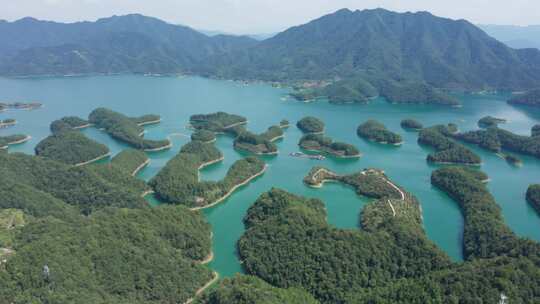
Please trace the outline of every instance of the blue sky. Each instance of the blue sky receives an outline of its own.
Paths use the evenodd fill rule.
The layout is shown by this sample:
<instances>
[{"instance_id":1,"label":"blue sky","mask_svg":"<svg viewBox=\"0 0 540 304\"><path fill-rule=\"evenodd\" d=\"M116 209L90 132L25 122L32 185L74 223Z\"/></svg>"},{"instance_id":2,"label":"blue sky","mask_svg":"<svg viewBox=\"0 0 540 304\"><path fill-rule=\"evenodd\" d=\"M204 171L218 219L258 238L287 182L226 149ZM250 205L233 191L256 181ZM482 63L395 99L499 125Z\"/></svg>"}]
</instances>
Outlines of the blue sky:
<instances>
[{"instance_id":1,"label":"blue sky","mask_svg":"<svg viewBox=\"0 0 540 304\"><path fill-rule=\"evenodd\" d=\"M251 33L266 33L279 31L293 25L301 24L318 17L345 7L353 9L375 8L380 7L401 12L427 10L436 15L456 19L466 19L474 23L527 25L540 23L540 0L0 0L0 19L13 20L28 16L40 19L68 22L83 20L95 20L102 17L132 13L139 13L160 18L172 23L184 24L198 29L217 30L240 34Z\"/></svg>"}]
</instances>

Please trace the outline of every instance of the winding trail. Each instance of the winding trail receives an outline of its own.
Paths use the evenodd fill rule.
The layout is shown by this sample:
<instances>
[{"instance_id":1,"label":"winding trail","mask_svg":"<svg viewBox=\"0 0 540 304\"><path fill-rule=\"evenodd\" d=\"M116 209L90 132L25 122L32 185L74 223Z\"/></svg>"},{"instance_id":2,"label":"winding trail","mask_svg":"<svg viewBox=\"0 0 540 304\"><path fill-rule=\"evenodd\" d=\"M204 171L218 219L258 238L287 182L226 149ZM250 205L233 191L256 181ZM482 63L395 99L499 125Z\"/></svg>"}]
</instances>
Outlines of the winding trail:
<instances>
[{"instance_id":1,"label":"winding trail","mask_svg":"<svg viewBox=\"0 0 540 304\"><path fill-rule=\"evenodd\" d=\"M194 296L195 297L190 298L182 304L188 304L192 303L195 299L195 298L201 294L212 285L219 279L219 275L218 273L214 271L213 274L213 278L202 287L197 290Z\"/></svg>"},{"instance_id":2,"label":"winding trail","mask_svg":"<svg viewBox=\"0 0 540 304\"><path fill-rule=\"evenodd\" d=\"M397 216L396 215L396 212L390 200L387 200L387 201L391 208L393 213L393 217Z\"/></svg>"}]
</instances>

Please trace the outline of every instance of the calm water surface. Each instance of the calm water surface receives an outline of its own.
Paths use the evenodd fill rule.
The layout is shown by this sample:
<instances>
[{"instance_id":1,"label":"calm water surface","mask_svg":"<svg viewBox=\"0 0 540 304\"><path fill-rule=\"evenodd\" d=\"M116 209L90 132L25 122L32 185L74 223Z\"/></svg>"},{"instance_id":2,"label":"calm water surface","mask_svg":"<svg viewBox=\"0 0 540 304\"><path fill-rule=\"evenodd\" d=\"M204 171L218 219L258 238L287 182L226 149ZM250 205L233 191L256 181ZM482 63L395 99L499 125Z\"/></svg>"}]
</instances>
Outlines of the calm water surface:
<instances>
[{"instance_id":1,"label":"calm water surface","mask_svg":"<svg viewBox=\"0 0 540 304\"><path fill-rule=\"evenodd\" d=\"M286 131L286 137L277 143L280 151L278 156L264 158L269 166L267 172L248 186L242 188L221 204L203 212L213 228L215 260L209 265L223 276L230 276L243 270L236 254L236 242L244 230L242 220L248 208L260 194L275 186L298 194L322 199L327 207L329 224L346 229L359 229L359 213L369 200L356 195L352 189L336 184L327 184L323 189L311 189L302 184L302 178L314 165L322 165L342 173L351 173L367 167L382 168L396 182L418 197L423 209L425 229L429 237L455 260L461 260L461 239L463 220L456 203L430 185L430 173L438 167L425 163L428 150L417 145L417 133L403 131L399 125L402 118L415 118L427 125L454 122L463 130L477 129L476 121L486 114L510 120L503 127L516 133L529 135L532 126L540 121L540 110L516 108L505 104L503 95L459 96L465 106L459 108L419 105L392 105L378 99L367 105L332 105L325 102L306 104L285 98L288 91L263 84L242 85L234 82L195 78L159 78L136 76L101 76L95 77L38 79L0 79L0 101L38 101L44 103L44 108L32 111L8 111L0 114L0 119L16 118L20 124L10 129L0 129L0 135L18 133L29 134L34 138L28 143L10 148L11 152L33 153L33 147L49 133L49 122L67 115L75 115L85 118L94 108L102 106L133 116L154 113L162 116L162 124L147 127L145 137L159 139L171 136L174 146L172 150L149 154L152 163L138 174L146 181L155 175L188 139L189 132L185 127L191 114L225 111L246 116L249 121L248 128L259 133L282 119L288 119L293 124L303 116L312 115L325 120L327 136L356 145L365 156L357 160L341 160L329 158L323 161L292 158L287 154L298 150L297 143L302 134L293 126ZM520 168L513 167L492 153L473 147L483 160L482 168L491 178L489 188L500 206L507 223L517 234L540 241L540 219L525 201L525 191L530 183L540 183L540 160L523 156L524 166ZM356 137L356 128L361 122L372 118L381 121L390 129L403 135L405 142L402 147L391 147L368 142ZM233 150L231 137L223 136L218 138L217 145L225 155L224 162L205 168L202 172L202 179L217 180L222 178L232 163L246 155ZM107 145L114 154L127 147L100 131L90 128L82 132ZM152 204L158 203L149 197Z\"/></svg>"}]
</instances>

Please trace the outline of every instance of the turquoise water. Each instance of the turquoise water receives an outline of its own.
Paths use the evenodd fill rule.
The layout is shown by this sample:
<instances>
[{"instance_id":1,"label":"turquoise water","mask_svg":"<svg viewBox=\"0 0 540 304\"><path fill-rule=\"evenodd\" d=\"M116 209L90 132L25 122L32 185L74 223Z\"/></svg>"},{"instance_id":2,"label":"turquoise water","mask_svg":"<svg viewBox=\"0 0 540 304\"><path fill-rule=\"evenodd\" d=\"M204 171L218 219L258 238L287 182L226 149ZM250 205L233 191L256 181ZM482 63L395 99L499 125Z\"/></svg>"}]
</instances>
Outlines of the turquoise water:
<instances>
[{"instance_id":1,"label":"turquoise water","mask_svg":"<svg viewBox=\"0 0 540 304\"><path fill-rule=\"evenodd\" d=\"M367 167L382 168L396 182L418 197L423 208L425 229L429 237L455 260L461 260L461 239L463 220L456 204L442 193L430 185L430 173L436 166L428 165L425 160L428 150L417 145L417 133L403 131L399 125L402 118L415 118L427 125L452 122L458 124L461 130L477 129L476 121L486 114L510 120L503 128L528 136L531 126L540 122L540 110L513 107L506 104L502 95L459 96L465 105L461 108L454 108L420 105L392 105L378 99L367 105L332 105L322 101L308 104L285 99L288 90L274 88L264 84L243 85L233 82L190 77L186 78L165 78L134 76L93 77L36 79L0 79L0 101L36 101L44 103L43 109L31 111L8 111L0 114L0 118L16 118L20 124L10 129L0 129L0 135L19 133L29 134L34 138L28 143L10 148L11 152L33 153L33 147L50 132L48 128L51 121L67 115L76 115L86 118L95 107L105 106L132 116L154 113L162 116L162 124L146 127L146 138L162 139L173 133L189 134L185 127L191 114L221 111L245 115L249 120L248 128L258 133L285 118L293 123L303 116L312 115L323 119L327 124L326 133L335 139L355 144L365 155L359 159L342 160L329 158L323 161L292 158L287 154L298 150L297 143L302 134L293 126L287 130L284 139L277 142L281 154L274 157L263 157L269 166L267 172L249 185L240 189L219 206L202 211L213 227L215 260L209 265L223 276L229 276L242 270L236 254L236 242L244 230L242 221L247 209L260 194L276 186L297 194L320 198L326 203L329 223L339 228L358 229L359 213L368 200L357 196L352 189L336 184L327 184L321 189L311 189L302 184L302 179L312 166L323 165L342 173L354 172ZM540 160L523 156L524 167L516 168L494 154L472 147L484 160L482 168L492 178L489 187L502 209L505 220L517 234L540 241L540 219L526 203L524 196L529 183L540 183ZM380 120L390 129L403 135L405 142L401 147L386 146L364 141L356 136L356 126L370 118ZM202 170L202 179L215 180L222 178L232 163L245 155L233 150L231 137L220 136L216 144L224 153L225 161ZM172 136L173 149L149 154L151 161L150 165L139 173L140 178L147 180L156 174L189 138L182 135ZM127 147L98 130L90 128L82 132L108 146L114 154Z\"/></svg>"}]
</instances>

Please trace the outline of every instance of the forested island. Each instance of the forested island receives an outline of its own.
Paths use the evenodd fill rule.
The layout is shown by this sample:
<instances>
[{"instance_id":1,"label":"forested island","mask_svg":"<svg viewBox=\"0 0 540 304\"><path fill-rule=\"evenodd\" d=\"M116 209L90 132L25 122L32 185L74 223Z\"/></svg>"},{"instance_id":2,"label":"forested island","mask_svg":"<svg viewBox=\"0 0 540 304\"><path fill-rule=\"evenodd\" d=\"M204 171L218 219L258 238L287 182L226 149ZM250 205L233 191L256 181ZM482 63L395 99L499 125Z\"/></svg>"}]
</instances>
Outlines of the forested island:
<instances>
[{"instance_id":1,"label":"forested island","mask_svg":"<svg viewBox=\"0 0 540 304\"><path fill-rule=\"evenodd\" d=\"M361 217L362 230L341 230L327 225L324 204L319 200L300 197L275 188L263 194L249 209L244 220L247 230L237 244L247 272L260 277L273 285L284 288L291 286L303 287L321 303L473 303L477 301L499 303L503 298L522 303L540 300L540 294L536 291L540 270L540 245L536 242L519 238L504 224L499 208L487 190L483 181L487 178L482 172L472 169L448 167L433 172L432 183L453 197L459 205L465 217L464 240L465 263L453 263L444 253L428 240L423 229L421 212L416 198L388 180L380 170L370 169L350 175L340 175L323 168L314 168L304 180L318 185L324 180L335 180L349 184L360 194L373 196L375 200L364 208Z\"/></svg>"},{"instance_id":2,"label":"forested island","mask_svg":"<svg viewBox=\"0 0 540 304\"><path fill-rule=\"evenodd\" d=\"M360 151L354 146L350 144L341 142L334 142L332 138L325 136L321 134L306 134L302 136L299 142L299 146L303 149L310 151L319 152L342 158L356 158L361 157Z\"/></svg>"},{"instance_id":3,"label":"forested island","mask_svg":"<svg viewBox=\"0 0 540 304\"><path fill-rule=\"evenodd\" d=\"M416 120L412 119L403 119L400 123L401 127L405 129L417 131L421 130L423 128L423 124Z\"/></svg>"},{"instance_id":4,"label":"forested island","mask_svg":"<svg viewBox=\"0 0 540 304\"><path fill-rule=\"evenodd\" d=\"M519 105L536 106L540 106L540 89L534 89L521 94L520 94L508 100L508 103L513 104Z\"/></svg>"},{"instance_id":5,"label":"forested island","mask_svg":"<svg viewBox=\"0 0 540 304\"><path fill-rule=\"evenodd\" d=\"M17 121L15 119L11 119L10 118L6 119L0 120L0 128L5 128L10 127L16 125Z\"/></svg>"},{"instance_id":6,"label":"forested island","mask_svg":"<svg viewBox=\"0 0 540 304\"><path fill-rule=\"evenodd\" d=\"M143 118L131 118L117 112L104 108L97 108L89 116L89 122L93 124L96 128L102 129L114 138L128 144L137 149L141 149L147 151L158 151L171 148L172 144L169 140L147 140L142 137L144 130L139 124L142 124L153 119L155 120L157 116L143 116Z\"/></svg>"},{"instance_id":7,"label":"forested island","mask_svg":"<svg viewBox=\"0 0 540 304\"><path fill-rule=\"evenodd\" d=\"M31 137L27 135L17 134L13 135L3 136L0 136L0 150L5 150L6 148L7 150L10 145L15 145L23 143L31 139Z\"/></svg>"},{"instance_id":8,"label":"forested island","mask_svg":"<svg viewBox=\"0 0 540 304\"><path fill-rule=\"evenodd\" d=\"M241 125L247 124L247 119L244 117L239 115L231 114L224 112L216 112L217 113L191 115L190 119L190 126L198 130L202 129L213 132L218 133L224 133L228 130Z\"/></svg>"},{"instance_id":9,"label":"forested island","mask_svg":"<svg viewBox=\"0 0 540 304\"><path fill-rule=\"evenodd\" d=\"M108 147L91 139L88 138L83 134L75 130L75 129L85 125L85 123L77 121L73 124L68 123L69 119L62 119L52 123L50 128L53 134L39 142L35 148L36 155L72 165L79 166L88 164L107 157L111 154Z\"/></svg>"},{"instance_id":10,"label":"forested island","mask_svg":"<svg viewBox=\"0 0 540 304\"><path fill-rule=\"evenodd\" d=\"M482 128L496 127L500 124L506 123L507 122L506 119L498 118L491 116L484 116L486 117L482 117L478 122L478 126Z\"/></svg>"},{"instance_id":11,"label":"forested island","mask_svg":"<svg viewBox=\"0 0 540 304\"><path fill-rule=\"evenodd\" d=\"M31 102L27 102L29 103L22 102L4 103L0 102L0 112L5 110L8 109L14 109L31 110L36 109L42 107L42 103Z\"/></svg>"},{"instance_id":12,"label":"forested island","mask_svg":"<svg viewBox=\"0 0 540 304\"><path fill-rule=\"evenodd\" d=\"M470 165L477 165L481 164L481 158L475 153L463 145L458 143L451 139L458 131L456 125L452 124L446 125L438 125L421 130L419 134L418 143L432 147L437 151L428 155L427 160L434 163L446 163Z\"/></svg>"},{"instance_id":13,"label":"forested island","mask_svg":"<svg viewBox=\"0 0 540 304\"><path fill-rule=\"evenodd\" d=\"M290 124L289 120L285 119L284 119L280 121L279 126L283 129L287 128L291 125Z\"/></svg>"},{"instance_id":14,"label":"forested island","mask_svg":"<svg viewBox=\"0 0 540 304\"><path fill-rule=\"evenodd\" d=\"M540 158L540 136L535 136L535 126L531 131L531 136L519 135L497 127L491 127L485 130L478 130L455 134L454 137L462 141L478 145L480 147L496 153L500 153L504 150L525 154Z\"/></svg>"},{"instance_id":15,"label":"forested island","mask_svg":"<svg viewBox=\"0 0 540 304\"><path fill-rule=\"evenodd\" d=\"M296 125L303 133L320 134L324 133L325 126L324 122L319 119L315 117L309 116L307 116L298 121Z\"/></svg>"},{"instance_id":16,"label":"forested island","mask_svg":"<svg viewBox=\"0 0 540 304\"><path fill-rule=\"evenodd\" d=\"M278 153L278 149L274 141L283 138L284 134L283 129L279 126L271 126L264 132L260 134L256 134L244 129L245 128L240 128L235 131L236 137L234 140L234 145L235 149L247 151L259 155L272 155Z\"/></svg>"},{"instance_id":17,"label":"forested island","mask_svg":"<svg viewBox=\"0 0 540 304\"><path fill-rule=\"evenodd\" d=\"M357 131L357 135L366 139L380 143L385 144L401 145L403 142L402 137L398 134L388 130L383 124L377 121L373 120L368 120L358 126Z\"/></svg>"},{"instance_id":18,"label":"forested island","mask_svg":"<svg viewBox=\"0 0 540 304\"><path fill-rule=\"evenodd\" d=\"M203 167L222 160L224 155L211 143L205 143L198 141L193 141L183 146L177 155L168 161L166 165L150 182L157 195L165 202L184 205L194 209L206 208L214 205L224 200L239 187L248 183L256 177L264 173L266 166L264 162L254 157L249 157L236 161L229 169L224 179L218 182L210 181L200 181L199 174L199 170Z\"/></svg>"},{"instance_id":19,"label":"forested island","mask_svg":"<svg viewBox=\"0 0 540 304\"><path fill-rule=\"evenodd\" d=\"M533 184L535 185L530 185L526 193L526 198L528 203L540 214L540 184Z\"/></svg>"}]
</instances>

